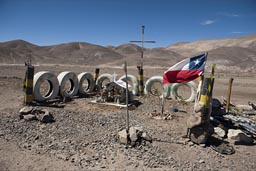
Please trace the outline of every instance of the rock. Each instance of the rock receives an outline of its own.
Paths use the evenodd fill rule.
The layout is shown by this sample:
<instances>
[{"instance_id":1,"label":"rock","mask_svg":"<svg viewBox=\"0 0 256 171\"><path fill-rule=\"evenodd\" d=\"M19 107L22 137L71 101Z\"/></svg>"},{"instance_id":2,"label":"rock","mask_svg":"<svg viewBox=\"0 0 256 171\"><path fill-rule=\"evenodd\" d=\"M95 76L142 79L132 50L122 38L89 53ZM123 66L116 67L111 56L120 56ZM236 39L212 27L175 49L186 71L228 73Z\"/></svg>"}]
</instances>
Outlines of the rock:
<instances>
[{"instance_id":1,"label":"rock","mask_svg":"<svg viewBox=\"0 0 256 171\"><path fill-rule=\"evenodd\" d=\"M34 108L30 106L26 106L22 108L19 110L19 112L21 115L25 115L31 113L33 109Z\"/></svg>"},{"instance_id":2,"label":"rock","mask_svg":"<svg viewBox=\"0 0 256 171\"><path fill-rule=\"evenodd\" d=\"M202 118L200 113L198 113L194 114L189 115L189 117L187 119L186 124L187 128L191 128L199 125L202 123Z\"/></svg>"},{"instance_id":3,"label":"rock","mask_svg":"<svg viewBox=\"0 0 256 171\"><path fill-rule=\"evenodd\" d=\"M24 115L23 118L26 122L27 121L37 120L37 117L35 115L31 114L26 114L28 115Z\"/></svg>"},{"instance_id":4,"label":"rock","mask_svg":"<svg viewBox=\"0 0 256 171\"><path fill-rule=\"evenodd\" d=\"M4 136L4 132L0 130L0 136Z\"/></svg>"},{"instance_id":5,"label":"rock","mask_svg":"<svg viewBox=\"0 0 256 171\"><path fill-rule=\"evenodd\" d=\"M219 137L224 138L226 134L225 130L221 129L223 128L218 127L214 127L214 131Z\"/></svg>"},{"instance_id":6,"label":"rock","mask_svg":"<svg viewBox=\"0 0 256 171\"><path fill-rule=\"evenodd\" d=\"M127 144L128 142L128 136L126 130L126 129L123 130L118 132L118 134L119 140L121 144Z\"/></svg>"},{"instance_id":7,"label":"rock","mask_svg":"<svg viewBox=\"0 0 256 171\"><path fill-rule=\"evenodd\" d=\"M37 117L40 122L45 123L51 123L55 121L53 115L51 113L50 114L48 110L44 109L42 110L43 114L37 114Z\"/></svg>"},{"instance_id":8,"label":"rock","mask_svg":"<svg viewBox=\"0 0 256 171\"><path fill-rule=\"evenodd\" d=\"M134 144L135 146L136 141L138 140L137 131L135 128L136 127L130 127L129 130L129 134L131 142L132 147Z\"/></svg>"},{"instance_id":9,"label":"rock","mask_svg":"<svg viewBox=\"0 0 256 171\"><path fill-rule=\"evenodd\" d=\"M196 113L203 111L204 105L202 102L200 102L196 104L194 109Z\"/></svg>"},{"instance_id":10,"label":"rock","mask_svg":"<svg viewBox=\"0 0 256 171\"><path fill-rule=\"evenodd\" d=\"M201 124L201 125L194 127L190 129L190 140L196 144L205 144L209 135L210 135L210 125L208 124Z\"/></svg>"},{"instance_id":11,"label":"rock","mask_svg":"<svg viewBox=\"0 0 256 171\"><path fill-rule=\"evenodd\" d=\"M228 133L227 137L228 135L228 139L236 140L238 143L242 143L251 144L253 141L252 137L246 134L240 130L230 129L229 129Z\"/></svg>"},{"instance_id":12,"label":"rock","mask_svg":"<svg viewBox=\"0 0 256 171\"><path fill-rule=\"evenodd\" d=\"M249 105L237 105L235 106L241 113L241 111L246 110L253 110L253 107Z\"/></svg>"},{"instance_id":13,"label":"rock","mask_svg":"<svg viewBox=\"0 0 256 171\"><path fill-rule=\"evenodd\" d=\"M211 115L214 116L221 115L222 114L221 111L221 106L222 106L221 102L217 99L213 98L212 101L212 110Z\"/></svg>"},{"instance_id":14,"label":"rock","mask_svg":"<svg viewBox=\"0 0 256 171\"><path fill-rule=\"evenodd\" d=\"M164 119L160 116L156 116L152 118L154 118L154 119L158 120L162 120Z\"/></svg>"},{"instance_id":15,"label":"rock","mask_svg":"<svg viewBox=\"0 0 256 171\"><path fill-rule=\"evenodd\" d=\"M143 127L139 126L134 126L134 128L137 132L137 135L141 135L143 132Z\"/></svg>"},{"instance_id":16,"label":"rock","mask_svg":"<svg viewBox=\"0 0 256 171\"><path fill-rule=\"evenodd\" d=\"M189 141L188 144L189 146L193 146L195 144L191 141Z\"/></svg>"},{"instance_id":17,"label":"rock","mask_svg":"<svg viewBox=\"0 0 256 171\"><path fill-rule=\"evenodd\" d=\"M24 117L24 115L31 114L32 114L33 107L27 106L24 107L19 110L19 115L20 119L23 119Z\"/></svg>"},{"instance_id":18,"label":"rock","mask_svg":"<svg viewBox=\"0 0 256 171\"><path fill-rule=\"evenodd\" d=\"M141 136L143 139L152 143L152 137L150 136L145 132L143 132Z\"/></svg>"},{"instance_id":19,"label":"rock","mask_svg":"<svg viewBox=\"0 0 256 171\"><path fill-rule=\"evenodd\" d=\"M201 159L200 161L199 159L199 163L205 163L205 161Z\"/></svg>"}]
</instances>

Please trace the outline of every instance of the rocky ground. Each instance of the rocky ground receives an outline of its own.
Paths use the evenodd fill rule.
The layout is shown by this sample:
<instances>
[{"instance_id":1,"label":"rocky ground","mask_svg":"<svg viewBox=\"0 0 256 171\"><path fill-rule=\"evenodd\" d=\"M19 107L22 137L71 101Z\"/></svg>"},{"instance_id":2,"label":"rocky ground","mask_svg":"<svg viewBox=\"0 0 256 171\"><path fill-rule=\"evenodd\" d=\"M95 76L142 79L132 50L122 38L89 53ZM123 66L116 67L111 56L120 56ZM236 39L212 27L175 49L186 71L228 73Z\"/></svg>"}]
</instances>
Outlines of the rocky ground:
<instances>
[{"instance_id":1,"label":"rocky ground","mask_svg":"<svg viewBox=\"0 0 256 171\"><path fill-rule=\"evenodd\" d=\"M81 98L75 98L63 106L57 107L35 106L35 110L47 109L53 116L56 122L50 123L42 123L38 120L28 121L19 118L19 109L23 107L22 103L23 99L22 86L24 70L18 67L10 69L7 73L8 68L3 67L0 80L1 105L0 110L0 152L5 155L0 155L0 170L113 170L224 170L254 170L256 165L255 155L256 151L254 144L248 145L235 145L230 141L236 152L232 155L224 155L215 151L209 146L203 146L195 145L187 139L182 137L186 134L186 120L188 115L192 113L193 103L179 103L173 100L166 100L164 114L170 119L166 120L152 118L151 116L160 112L160 99L157 97L152 97L136 98L141 104L133 110L129 110L130 116L130 126L140 126L153 138L153 142L143 141L135 147L124 146L119 143L117 132L125 128L126 110L117 107L93 104L88 103L95 97ZM234 97L242 97L234 101L247 103L248 99L252 101L255 97L255 93L248 93L252 96L243 95L245 91L246 83L239 82L241 88L235 87L234 91L240 93L234 93ZM216 86L216 94L221 95L223 91ZM250 83L247 89L255 91ZM178 113L172 110L174 107L179 109ZM248 79L248 84L252 79ZM227 81L229 77L225 77Z\"/></svg>"}]
</instances>

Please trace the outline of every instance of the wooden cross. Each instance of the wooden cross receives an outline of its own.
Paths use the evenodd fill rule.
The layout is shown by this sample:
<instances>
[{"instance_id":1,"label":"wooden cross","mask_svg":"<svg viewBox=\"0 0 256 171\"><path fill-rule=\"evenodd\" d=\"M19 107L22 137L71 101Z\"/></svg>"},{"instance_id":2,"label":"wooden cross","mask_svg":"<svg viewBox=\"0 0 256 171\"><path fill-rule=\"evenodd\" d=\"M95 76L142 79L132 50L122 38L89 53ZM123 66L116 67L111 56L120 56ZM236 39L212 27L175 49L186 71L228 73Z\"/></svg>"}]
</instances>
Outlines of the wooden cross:
<instances>
[{"instance_id":1,"label":"wooden cross","mask_svg":"<svg viewBox=\"0 0 256 171\"><path fill-rule=\"evenodd\" d=\"M130 41L132 43L141 43L141 66L140 66L142 70L143 66L143 62L144 50L144 43L157 43L154 41L145 41L144 38L144 31L145 27L146 26L142 25L142 40L138 40Z\"/></svg>"}]
</instances>

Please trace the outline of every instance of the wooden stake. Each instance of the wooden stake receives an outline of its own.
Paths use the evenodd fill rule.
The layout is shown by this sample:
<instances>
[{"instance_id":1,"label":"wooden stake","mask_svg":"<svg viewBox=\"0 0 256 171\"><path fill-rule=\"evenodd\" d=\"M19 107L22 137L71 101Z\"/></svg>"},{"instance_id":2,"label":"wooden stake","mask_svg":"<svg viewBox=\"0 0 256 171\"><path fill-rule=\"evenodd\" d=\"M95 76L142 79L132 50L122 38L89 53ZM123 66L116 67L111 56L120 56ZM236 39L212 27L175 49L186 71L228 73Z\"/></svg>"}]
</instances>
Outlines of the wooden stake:
<instances>
[{"instance_id":1,"label":"wooden stake","mask_svg":"<svg viewBox=\"0 0 256 171\"><path fill-rule=\"evenodd\" d=\"M228 87L227 96L226 110L226 113L229 113L230 100L231 96L231 92L233 79L234 78L230 78Z\"/></svg>"},{"instance_id":2,"label":"wooden stake","mask_svg":"<svg viewBox=\"0 0 256 171\"><path fill-rule=\"evenodd\" d=\"M161 103L162 101L161 106L161 118L163 119L164 108L164 104L165 100L164 95L162 95L162 99Z\"/></svg>"}]
</instances>

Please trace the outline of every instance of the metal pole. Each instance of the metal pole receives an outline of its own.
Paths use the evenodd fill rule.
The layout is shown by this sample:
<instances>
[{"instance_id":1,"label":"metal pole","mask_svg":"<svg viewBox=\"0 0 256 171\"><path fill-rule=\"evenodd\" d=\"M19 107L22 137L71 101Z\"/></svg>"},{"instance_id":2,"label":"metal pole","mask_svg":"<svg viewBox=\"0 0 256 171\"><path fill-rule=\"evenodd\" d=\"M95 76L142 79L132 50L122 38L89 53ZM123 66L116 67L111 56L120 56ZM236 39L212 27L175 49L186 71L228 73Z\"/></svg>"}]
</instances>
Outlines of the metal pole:
<instances>
[{"instance_id":1,"label":"metal pole","mask_svg":"<svg viewBox=\"0 0 256 171\"><path fill-rule=\"evenodd\" d=\"M128 90L129 92L128 88L128 84L127 71L127 63L125 60L124 64L124 68L126 80L126 118L127 116L126 122L126 126L127 134L129 131L129 117L128 102Z\"/></svg>"},{"instance_id":2,"label":"metal pole","mask_svg":"<svg viewBox=\"0 0 256 171\"><path fill-rule=\"evenodd\" d=\"M230 78L228 87L227 96L226 110L226 113L229 113L230 100L231 96L231 92L233 80L233 78Z\"/></svg>"},{"instance_id":3,"label":"metal pole","mask_svg":"<svg viewBox=\"0 0 256 171\"><path fill-rule=\"evenodd\" d=\"M143 24L142 29L142 40L141 53L141 69L143 69L143 64L144 50L144 31L145 27Z\"/></svg>"}]
</instances>

